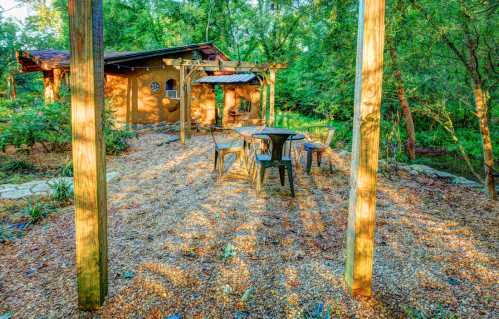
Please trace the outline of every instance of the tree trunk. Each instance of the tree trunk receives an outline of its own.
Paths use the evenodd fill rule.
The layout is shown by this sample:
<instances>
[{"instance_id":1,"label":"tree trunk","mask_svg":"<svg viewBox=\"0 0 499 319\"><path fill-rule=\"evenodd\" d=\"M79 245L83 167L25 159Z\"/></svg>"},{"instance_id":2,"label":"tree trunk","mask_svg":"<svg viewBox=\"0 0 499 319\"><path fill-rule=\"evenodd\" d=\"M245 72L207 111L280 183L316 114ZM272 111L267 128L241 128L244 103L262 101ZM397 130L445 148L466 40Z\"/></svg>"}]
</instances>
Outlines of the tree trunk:
<instances>
[{"instance_id":1,"label":"tree trunk","mask_svg":"<svg viewBox=\"0 0 499 319\"><path fill-rule=\"evenodd\" d=\"M415 148L416 141L414 124L411 111L407 100L405 96L405 92L404 85L400 69L397 62L397 53L395 47L392 45L390 48L390 54L394 68L394 72L393 75L396 81L397 91L399 102L402 109L403 114L406 128L407 136L407 151L408 155L411 160L415 160L416 157Z\"/></svg>"},{"instance_id":2,"label":"tree trunk","mask_svg":"<svg viewBox=\"0 0 499 319\"><path fill-rule=\"evenodd\" d=\"M490 199L496 200L497 198L493 170L494 164L493 151L488 122L488 115L487 94L483 90L480 82L474 81L473 86L473 90L475 101L482 139L484 161L485 179L485 183Z\"/></svg>"},{"instance_id":3,"label":"tree trunk","mask_svg":"<svg viewBox=\"0 0 499 319\"><path fill-rule=\"evenodd\" d=\"M482 140L484 163L485 183L487 190L490 199L495 200L497 199L493 169L494 167L493 149L488 122L488 95L484 88L483 81L479 71L479 61L477 56L478 40L468 37L467 42L467 47L469 54L467 64L466 66L471 78L474 98L475 99L476 113L479 120L479 124ZM468 30L467 25L464 29Z\"/></svg>"}]
</instances>

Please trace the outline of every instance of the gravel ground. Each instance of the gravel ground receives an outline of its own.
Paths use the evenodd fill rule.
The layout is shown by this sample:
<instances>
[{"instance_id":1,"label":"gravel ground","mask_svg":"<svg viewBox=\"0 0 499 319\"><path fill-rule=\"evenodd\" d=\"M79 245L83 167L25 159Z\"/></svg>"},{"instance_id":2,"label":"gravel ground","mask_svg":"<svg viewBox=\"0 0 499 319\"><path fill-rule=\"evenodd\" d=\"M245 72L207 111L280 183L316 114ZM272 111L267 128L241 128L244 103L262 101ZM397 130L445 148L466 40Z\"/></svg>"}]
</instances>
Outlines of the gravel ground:
<instances>
[{"instance_id":1,"label":"gravel ground","mask_svg":"<svg viewBox=\"0 0 499 319\"><path fill-rule=\"evenodd\" d=\"M0 246L0 314L10 312L16 318L164 318L177 314L184 318L328 318L326 312L333 318L382 318L455 316L465 318L497 318L498 288L498 205L488 202L480 192L422 176L409 176L402 173L384 174L379 178L373 297L352 299L347 293L343 282L345 233L347 220L349 159L334 154L335 171L331 174L325 169L314 167L310 177L298 167L296 171L296 199L290 198L289 187L280 187L277 172L271 171L262 194L257 196L243 169L236 163L228 161L226 175L220 182L212 171L213 145L208 135L195 136L187 147L176 142L157 146L167 137L162 133L146 133L135 140L129 153L108 161L108 169L119 172L120 176L109 184L109 296L102 308L94 313L79 312L77 306L74 255L74 221L71 207L52 215L43 223L36 226L22 238Z\"/></svg>"}]
</instances>

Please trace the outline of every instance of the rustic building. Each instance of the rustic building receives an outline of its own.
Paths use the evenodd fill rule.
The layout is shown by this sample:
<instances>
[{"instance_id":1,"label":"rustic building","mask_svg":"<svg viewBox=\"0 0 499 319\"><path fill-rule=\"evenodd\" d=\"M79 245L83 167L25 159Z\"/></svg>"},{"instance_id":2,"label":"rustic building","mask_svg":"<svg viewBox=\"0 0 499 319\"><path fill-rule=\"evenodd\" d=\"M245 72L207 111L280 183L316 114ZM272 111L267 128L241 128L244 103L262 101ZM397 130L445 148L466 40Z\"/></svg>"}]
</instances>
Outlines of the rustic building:
<instances>
[{"instance_id":1,"label":"rustic building","mask_svg":"<svg viewBox=\"0 0 499 319\"><path fill-rule=\"evenodd\" d=\"M150 124L164 122L177 122L180 118L180 89L181 77L179 68L164 63L164 59L196 61L230 62L229 58L214 45L210 43L203 43L171 48L137 52L112 52L104 54L105 86L105 94L108 105L114 112L117 122L129 124ZM189 78L192 82L189 105L190 122L206 125L216 123L217 113L214 85L220 85L224 93L224 113L218 115L225 125L238 125L258 122L261 117L262 84L265 76L252 72L239 73L223 70L207 71L203 69L192 70ZM46 102L51 102L59 99L61 84L66 80L69 73L70 56L68 51L50 50L29 50L16 53L22 72L43 72L44 94Z\"/></svg>"}]
</instances>

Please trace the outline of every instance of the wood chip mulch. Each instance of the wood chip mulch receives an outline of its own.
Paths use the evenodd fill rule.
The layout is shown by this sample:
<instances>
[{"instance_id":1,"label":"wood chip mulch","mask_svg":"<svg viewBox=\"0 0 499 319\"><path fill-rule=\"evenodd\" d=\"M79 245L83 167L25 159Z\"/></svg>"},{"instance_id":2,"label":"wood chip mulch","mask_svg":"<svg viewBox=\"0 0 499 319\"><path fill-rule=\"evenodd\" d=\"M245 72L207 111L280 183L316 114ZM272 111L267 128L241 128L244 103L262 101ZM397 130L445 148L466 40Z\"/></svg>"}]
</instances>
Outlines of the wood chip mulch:
<instances>
[{"instance_id":1,"label":"wood chip mulch","mask_svg":"<svg viewBox=\"0 0 499 319\"><path fill-rule=\"evenodd\" d=\"M178 315L182 318L326 318L326 311L333 318L403 318L416 314L435 316L442 313L464 318L494 318L497 314L498 290L498 205L488 201L481 192L422 176L410 176L403 173L379 178L373 298L351 298L343 282L345 237L348 209L349 159L335 155L335 170L331 175L326 168L314 168L310 177L299 167L296 171L296 199L290 198L289 186L280 187L277 172L271 170L261 195L257 196L243 169L235 162L227 161L227 175L219 182L213 172L213 145L209 136L197 134L186 147L176 142L158 146L167 136L159 133L147 133L135 140L130 153L109 160L107 169L119 172L120 177L109 184L109 296L101 309L93 313L79 311L77 307L73 207L66 208L37 225L22 238L0 246L0 315L9 312L16 318L166 318Z\"/></svg>"}]
</instances>

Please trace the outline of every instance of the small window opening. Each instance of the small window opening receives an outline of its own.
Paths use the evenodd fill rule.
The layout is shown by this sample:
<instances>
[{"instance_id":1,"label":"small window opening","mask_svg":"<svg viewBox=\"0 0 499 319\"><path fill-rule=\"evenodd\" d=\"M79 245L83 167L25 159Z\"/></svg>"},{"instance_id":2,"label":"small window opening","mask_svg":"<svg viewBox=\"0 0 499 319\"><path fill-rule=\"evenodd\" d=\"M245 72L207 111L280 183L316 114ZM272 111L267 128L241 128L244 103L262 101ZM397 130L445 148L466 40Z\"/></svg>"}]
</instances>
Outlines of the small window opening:
<instances>
[{"instance_id":1,"label":"small window opening","mask_svg":"<svg viewBox=\"0 0 499 319\"><path fill-rule=\"evenodd\" d=\"M247 113L251 111L251 102L243 98L240 98L239 112L243 113Z\"/></svg>"},{"instance_id":2,"label":"small window opening","mask_svg":"<svg viewBox=\"0 0 499 319\"><path fill-rule=\"evenodd\" d=\"M175 99L177 98L177 81L174 79L170 79L166 81L165 86L166 95L168 98Z\"/></svg>"}]
</instances>

